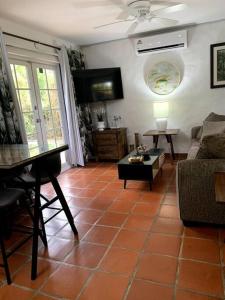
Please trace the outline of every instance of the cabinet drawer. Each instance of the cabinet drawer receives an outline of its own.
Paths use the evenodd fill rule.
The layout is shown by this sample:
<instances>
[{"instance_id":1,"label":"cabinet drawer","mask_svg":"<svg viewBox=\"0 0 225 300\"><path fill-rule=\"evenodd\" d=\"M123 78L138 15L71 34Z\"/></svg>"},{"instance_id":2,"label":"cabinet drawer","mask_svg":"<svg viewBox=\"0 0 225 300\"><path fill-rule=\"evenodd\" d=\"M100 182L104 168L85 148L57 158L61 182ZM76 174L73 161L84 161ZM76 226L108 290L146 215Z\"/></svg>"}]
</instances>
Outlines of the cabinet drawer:
<instances>
[{"instance_id":1,"label":"cabinet drawer","mask_svg":"<svg viewBox=\"0 0 225 300\"><path fill-rule=\"evenodd\" d=\"M96 134L95 137L97 146L98 145L113 145L117 144L117 135L115 134Z\"/></svg>"},{"instance_id":2,"label":"cabinet drawer","mask_svg":"<svg viewBox=\"0 0 225 300\"><path fill-rule=\"evenodd\" d=\"M118 157L118 150L117 146L112 146L108 145L110 146L98 146L97 149L98 154L99 158L100 158L117 159Z\"/></svg>"},{"instance_id":3,"label":"cabinet drawer","mask_svg":"<svg viewBox=\"0 0 225 300\"><path fill-rule=\"evenodd\" d=\"M103 131L96 131L98 130L93 131L93 139L96 158L98 160L118 160L125 156L126 152L127 143L126 136L126 128L118 128L116 129L107 129Z\"/></svg>"}]
</instances>

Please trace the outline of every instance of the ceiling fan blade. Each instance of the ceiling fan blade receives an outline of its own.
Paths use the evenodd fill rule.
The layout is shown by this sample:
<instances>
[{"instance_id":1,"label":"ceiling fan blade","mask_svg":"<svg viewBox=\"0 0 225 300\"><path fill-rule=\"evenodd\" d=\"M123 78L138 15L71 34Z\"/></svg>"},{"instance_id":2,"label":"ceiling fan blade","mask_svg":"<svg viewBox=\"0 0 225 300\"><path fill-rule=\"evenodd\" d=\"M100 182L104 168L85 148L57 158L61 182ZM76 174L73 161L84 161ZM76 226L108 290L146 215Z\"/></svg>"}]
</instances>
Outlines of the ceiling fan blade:
<instances>
[{"instance_id":1,"label":"ceiling fan blade","mask_svg":"<svg viewBox=\"0 0 225 300\"><path fill-rule=\"evenodd\" d=\"M155 22L159 21L161 24L166 25L170 25L172 26L177 24L179 22L176 20L166 18L162 18L157 16L152 17L150 20L149 18L150 23L152 21L157 21Z\"/></svg>"},{"instance_id":2,"label":"ceiling fan blade","mask_svg":"<svg viewBox=\"0 0 225 300\"><path fill-rule=\"evenodd\" d=\"M155 14L166 13L172 13L180 11L186 8L187 6L186 4L180 3L178 4L177 4L163 8L151 11Z\"/></svg>"},{"instance_id":3,"label":"ceiling fan blade","mask_svg":"<svg viewBox=\"0 0 225 300\"><path fill-rule=\"evenodd\" d=\"M128 29L127 32L128 35L134 33L136 28L137 28L137 27L139 23L136 21L132 24L131 25Z\"/></svg>"},{"instance_id":4,"label":"ceiling fan blade","mask_svg":"<svg viewBox=\"0 0 225 300\"><path fill-rule=\"evenodd\" d=\"M122 1L120 0L98 0L94 1L87 1L89 2L82 1L78 1L74 2L74 6L78 8L85 8L98 7L111 6L120 5L118 6L123 5Z\"/></svg>"},{"instance_id":5,"label":"ceiling fan blade","mask_svg":"<svg viewBox=\"0 0 225 300\"><path fill-rule=\"evenodd\" d=\"M116 18L118 20L123 20L127 19L130 15L128 11L123 10Z\"/></svg>"},{"instance_id":6,"label":"ceiling fan blade","mask_svg":"<svg viewBox=\"0 0 225 300\"><path fill-rule=\"evenodd\" d=\"M166 1L159 1L155 0L155 1L150 0L151 5L158 5L171 6L175 5L180 4L180 2L176 2Z\"/></svg>"},{"instance_id":7,"label":"ceiling fan blade","mask_svg":"<svg viewBox=\"0 0 225 300\"><path fill-rule=\"evenodd\" d=\"M124 5L124 2L121 0L108 0L111 2L115 5Z\"/></svg>"},{"instance_id":8,"label":"ceiling fan blade","mask_svg":"<svg viewBox=\"0 0 225 300\"><path fill-rule=\"evenodd\" d=\"M127 22L131 22L135 20L134 19L131 19L127 20L122 20L114 22L101 25L93 27L95 28L93 29L98 29L113 25L119 23Z\"/></svg>"}]
</instances>

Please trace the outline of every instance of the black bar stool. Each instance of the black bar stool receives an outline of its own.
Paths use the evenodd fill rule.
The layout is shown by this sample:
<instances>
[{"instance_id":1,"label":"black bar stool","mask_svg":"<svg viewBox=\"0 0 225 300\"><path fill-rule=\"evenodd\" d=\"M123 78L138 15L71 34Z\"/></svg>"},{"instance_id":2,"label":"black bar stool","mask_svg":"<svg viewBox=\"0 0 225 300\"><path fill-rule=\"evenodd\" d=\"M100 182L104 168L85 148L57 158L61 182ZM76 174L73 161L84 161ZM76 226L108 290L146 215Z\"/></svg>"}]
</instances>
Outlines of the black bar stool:
<instances>
[{"instance_id":1,"label":"black bar stool","mask_svg":"<svg viewBox=\"0 0 225 300\"><path fill-rule=\"evenodd\" d=\"M12 250L8 253L6 251L4 243L4 228L5 224L4 222L9 214L11 209L15 206L16 207L18 202L24 200L26 196L24 191L19 189L13 189L9 188L11 189L1 189L0 192L0 245L2 256L3 264L0 264L0 266L4 268L6 276L7 282L9 284L11 284L11 280L9 268L8 263L8 257L12 255L15 251L27 241L30 236L19 244L16 248Z\"/></svg>"},{"instance_id":2,"label":"black bar stool","mask_svg":"<svg viewBox=\"0 0 225 300\"><path fill-rule=\"evenodd\" d=\"M42 227L43 234L45 237L44 225L52 219L61 212L64 211L67 217L69 223L73 231L76 236L78 234L77 230L74 224L74 221L66 201L59 184L56 178L61 172L61 163L60 152L49 156L40 160L38 165L32 164L30 171L26 173L19 176L18 178L16 187L23 188L29 193L28 191L31 190L35 192L35 188L37 176L37 172L40 179L40 184L43 185L51 182L56 193L56 197L50 199L46 198L43 194L40 193L40 198L44 200L45 203L39 205L40 215L40 220ZM56 210L56 213L51 216L51 217L44 221L43 218L42 212L45 208ZM59 208L51 206L56 200L59 200L62 207L63 208Z\"/></svg>"},{"instance_id":3,"label":"black bar stool","mask_svg":"<svg viewBox=\"0 0 225 300\"><path fill-rule=\"evenodd\" d=\"M44 225L61 212L64 211L65 214L73 232L77 237L78 232L74 223L74 220L62 191L58 182L57 177L61 171L61 160L59 152L56 154L50 154L49 156L41 158L34 162L29 172L18 177L17 183L17 187L24 188L28 193L31 189L35 194L35 199L33 200L34 216L33 221L34 227L33 236L32 259L32 263L31 278L32 280L36 279L37 273L38 242L39 226L38 228L39 221L42 226L42 231L45 236ZM40 193L40 189L41 185L51 183L57 195L51 199L46 198L45 196ZM42 213L44 209L52 209L56 210L56 213L45 221L44 222ZM57 201L58 199L60 203L62 208L53 207L52 204ZM42 198L46 203L40 203ZM47 244L47 239L45 241Z\"/></svg>"}]
</instances>

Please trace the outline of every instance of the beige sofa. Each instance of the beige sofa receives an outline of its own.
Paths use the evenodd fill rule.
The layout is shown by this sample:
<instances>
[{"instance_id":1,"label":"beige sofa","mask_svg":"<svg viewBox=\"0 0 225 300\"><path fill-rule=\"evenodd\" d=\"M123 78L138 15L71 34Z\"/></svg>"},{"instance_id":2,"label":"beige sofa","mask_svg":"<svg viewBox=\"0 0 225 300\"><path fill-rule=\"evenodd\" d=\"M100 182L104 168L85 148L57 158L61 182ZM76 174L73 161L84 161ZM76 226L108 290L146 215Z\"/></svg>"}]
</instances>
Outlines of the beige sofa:
<instances>
[{"instance_id":1,"label":"beige sofa","mask_svg":"<svg viewBox=\"0 0 225 300\"><path fill-rule=\"evenodd\" d=\"M200 145L199 137L201 136L202 126L192 128L192 138L193 142L189 152L187 160L178 162L177 169L177 189L180 211L180 216L185 226L186 225L190 225L194 222L217 224L225 224L225 203L216 202L214 176L215 172L221 171L225 171L225 159L200 159L196 158Z\"/></svg>"}]
</instances>

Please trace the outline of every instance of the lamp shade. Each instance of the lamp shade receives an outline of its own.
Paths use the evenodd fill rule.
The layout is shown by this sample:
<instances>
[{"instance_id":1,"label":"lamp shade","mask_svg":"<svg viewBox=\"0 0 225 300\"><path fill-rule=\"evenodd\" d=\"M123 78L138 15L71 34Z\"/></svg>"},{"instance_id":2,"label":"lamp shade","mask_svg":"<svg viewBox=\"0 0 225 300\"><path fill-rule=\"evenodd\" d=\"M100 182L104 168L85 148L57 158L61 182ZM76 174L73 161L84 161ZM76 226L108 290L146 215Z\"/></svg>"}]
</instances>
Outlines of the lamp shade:
<instances>
[{"instance_id":1,"label":"lamp shade","mask_svg":"<svg viewBox=\"0 0 225 300\"><path fill-rule=\"evenodd\" d=\"M154 102L153 104L153 108L154 118L158 119L159 118L166 118L168 117L168 113L169 107L167 100L166 102Z\"/></svg>"}]
</instances>

